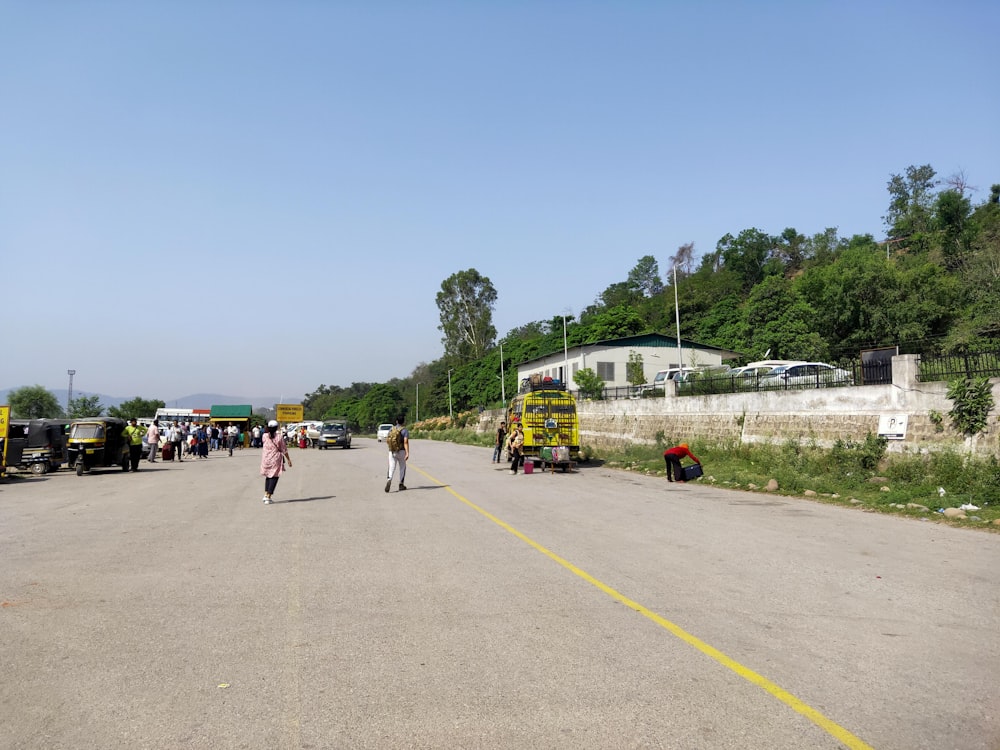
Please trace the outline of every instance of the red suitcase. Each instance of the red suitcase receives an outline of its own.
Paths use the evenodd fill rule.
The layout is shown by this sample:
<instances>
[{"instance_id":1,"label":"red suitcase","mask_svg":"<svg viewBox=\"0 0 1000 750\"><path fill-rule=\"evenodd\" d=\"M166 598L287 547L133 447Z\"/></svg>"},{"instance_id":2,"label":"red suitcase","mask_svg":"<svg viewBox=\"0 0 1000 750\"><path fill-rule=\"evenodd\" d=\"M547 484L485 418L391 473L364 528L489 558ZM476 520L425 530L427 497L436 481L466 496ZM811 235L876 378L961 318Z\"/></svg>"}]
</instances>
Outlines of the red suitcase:
<instances>
[{"instance_id":1,"label":"red suitcase","mask_svg":"<svg viewBox=\"0 0 1000 750\"><path fill-rule=\"evenodd\" d=\"M162 460L167 461L172 461L174 457L174 448L173 443L168 442L162 447L161 452Z\"/></svg>"}]
</instances>

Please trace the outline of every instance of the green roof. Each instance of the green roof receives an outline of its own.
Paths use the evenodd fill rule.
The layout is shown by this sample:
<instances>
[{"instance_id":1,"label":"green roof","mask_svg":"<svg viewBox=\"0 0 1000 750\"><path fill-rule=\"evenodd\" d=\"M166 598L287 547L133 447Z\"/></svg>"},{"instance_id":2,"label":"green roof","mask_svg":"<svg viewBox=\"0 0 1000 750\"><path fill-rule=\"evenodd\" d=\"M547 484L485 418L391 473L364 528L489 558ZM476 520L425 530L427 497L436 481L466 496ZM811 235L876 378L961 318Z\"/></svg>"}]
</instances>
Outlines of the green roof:
<instances>
[{"instance_id":1,"label":"green roof","mask_svg":"<svg viewBox=\"0 0 1000 750\"><path fill-rule=\"evenodd\" d=\"M227 418L236 419L248 419L252 414L252 405L212 405L210 412L210 418L215 419L223 419Z\"/></svg>"}]
</instances>

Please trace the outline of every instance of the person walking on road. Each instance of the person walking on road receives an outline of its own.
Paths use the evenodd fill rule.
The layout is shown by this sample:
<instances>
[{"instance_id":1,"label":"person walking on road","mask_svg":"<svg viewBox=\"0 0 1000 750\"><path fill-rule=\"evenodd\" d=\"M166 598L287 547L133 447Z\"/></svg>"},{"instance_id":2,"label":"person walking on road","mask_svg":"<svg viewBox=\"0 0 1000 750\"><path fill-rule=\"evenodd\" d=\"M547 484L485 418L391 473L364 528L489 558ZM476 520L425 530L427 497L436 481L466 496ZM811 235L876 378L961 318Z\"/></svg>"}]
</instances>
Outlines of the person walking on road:
<instances>
[{"instance_id":1,"label":"person walking on road","mask_svg":"<svg viewBox=\"0 0 1000 750\"><path fill-rule=\"evenodd\" d=\"M500 463L506 440L506 422L502 420L497 431L495 439L495 445L492 463Z\"/></svg>"},{"instance_id":2,"label":"person walking on road","mask_svg":"<svg viewBox=\"0 0 1000 750\"><path fill-rule=\"evenodd\" d=\"M158 420L154 419L147 429L146 433L147 443L149 447L148 461L153 464L156 460L156 454L159 449L159 444L160 434Z\"/></svg>"},{"instance_id":3,"label":"person walking on road","mask_svg":"<svg viewBox=\"0 0 1000 750\"><path fill-rule=\"evenodd\" d=\"M682 444L665 450L663 454L666 465L666 472L667 480L671 482L675 481L683 483L687 481L684 478L683 468L679 460L683 457L689 457L696 463L700 464L700 460L691 453L687 444Z\"/></svg>"},{"instance_id":4,"label":"person walking on road","mask_svg":"<svg viewBox=\"0 0 1000 750\"><path fill-rule=\"evenodd\" d=\"M278 421L270 420L262 438L262 449L260 473L265 477L263 504L270 504L279 478L285 469L285 462L291 469L292 463L284 436L278 429Z\"/></svg>"},{"instance_id":5,"label":"person walking on road","mask_svg":"<svg viewBox=\"0 0 1000 750\"><path fill-rule=\"evenodd\" d=\"M179 463L183 460L182 455L186 434L181 424L175 421L168 433L168 438L173 447L174 456Z\"/></svg>"},{"instance_id":6,"label":"person walking on road","mask_svg":"<svg viewBox=\"0 0 1000 750\"><path fill-rule=\"evenodd\" d=\"M390 431L386 439L386 444L389 450L387 479L384 490L388 494L397 466L399 470L398 477L399 484L398 488L400 492L407 489L404 483L406 470L406 462L409 458L409 432L404 426L404 418L400 415L396 420L396 424Z\"/></svg>"},{"instance_id":7,"label":"person walking on road","mask_svg":"<svg viewBox=\"0 0 1000 750\"><path fill-rule=\"evenodd\" d=\"M131 471L135 472L139 470L139 463L141 458L142 448L142 440L145 433L145 430L137 425L137 419L133 417L129 421L129 423L122 432L122 436L125 438L129 448L129 456Z\"/></svg>"}]
</instances>

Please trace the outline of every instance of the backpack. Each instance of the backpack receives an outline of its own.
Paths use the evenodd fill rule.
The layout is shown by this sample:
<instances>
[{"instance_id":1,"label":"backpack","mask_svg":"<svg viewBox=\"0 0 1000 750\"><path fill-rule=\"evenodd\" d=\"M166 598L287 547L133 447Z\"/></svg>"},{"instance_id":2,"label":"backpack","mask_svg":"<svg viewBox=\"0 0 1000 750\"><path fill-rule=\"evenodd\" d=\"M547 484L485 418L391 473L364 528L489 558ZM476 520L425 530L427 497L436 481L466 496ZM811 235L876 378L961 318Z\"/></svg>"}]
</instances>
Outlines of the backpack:
<instances>
[{"instance_id":1,"label":"backpack","mask_svg":"<svg viewBox=\"0 0 1000 750\"><path fill-rule=\"evenodd\" d=\"M402 428L398 426L394 426L390 431L386 438L386 443L389 450L393 452L396 452L404 449L404 444L402 432Z\"/></svg>"}]
</instances>

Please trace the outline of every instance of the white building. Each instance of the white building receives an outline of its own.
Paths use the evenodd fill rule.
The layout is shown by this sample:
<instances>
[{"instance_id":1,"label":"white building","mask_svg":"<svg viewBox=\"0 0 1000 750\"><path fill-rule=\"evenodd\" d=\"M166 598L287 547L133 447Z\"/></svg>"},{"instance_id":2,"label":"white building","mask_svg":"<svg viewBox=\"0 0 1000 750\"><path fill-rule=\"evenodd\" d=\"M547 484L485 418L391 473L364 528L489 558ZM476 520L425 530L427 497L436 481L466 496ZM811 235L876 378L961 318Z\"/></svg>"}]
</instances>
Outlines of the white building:
<instances>
[{"instance_id":1,"label":"white building","mask_svg":"<svg viewBox=\"0 0 1000 750\"><path fill-rule=\"evenodd\" d=\"M627 379L627 366L632 352L641 355L646 383L650 383L658 371L682 366L687 367L717 366L741 356L735 352L682 339L679 352L677 339L655 333L646 333L571 347L566 351L557 351L545 356L517 364L518 382L535 375L566 383L568 390L579 390L572 378L580 369L591 368L605 383L605 387L625 387L630 385Z\"/></svg>"}]
</instances>

